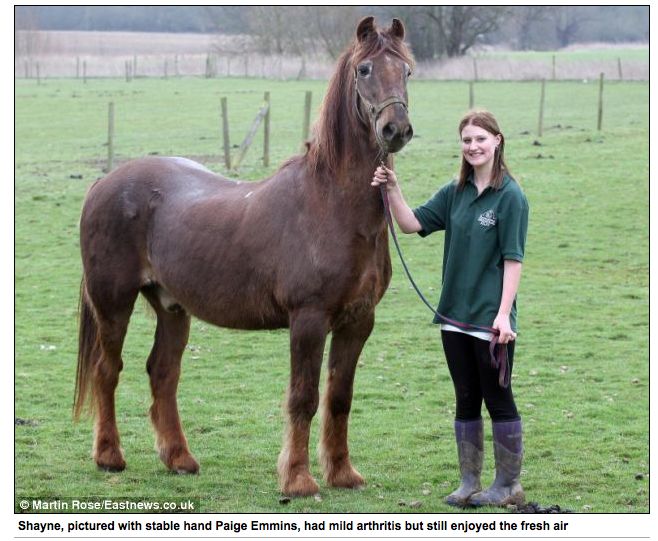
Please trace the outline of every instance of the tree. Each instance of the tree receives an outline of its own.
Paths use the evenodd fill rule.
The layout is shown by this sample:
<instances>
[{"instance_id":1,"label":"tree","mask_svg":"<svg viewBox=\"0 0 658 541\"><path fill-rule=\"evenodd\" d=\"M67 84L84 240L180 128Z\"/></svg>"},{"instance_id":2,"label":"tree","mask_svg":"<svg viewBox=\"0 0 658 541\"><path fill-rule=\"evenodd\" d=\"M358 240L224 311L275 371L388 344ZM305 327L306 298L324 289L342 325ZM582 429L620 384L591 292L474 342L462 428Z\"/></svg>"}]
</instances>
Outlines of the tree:
<instances>
[{"instance_id":1,"label":"tree","mask_svg":"<svg viewBox=\"0 0 658 541\"><path fill-rule=\"evenodd\" d=\"M590 17L585 10L571 7L553 7L551 14L555 27L555 33L559 47L565 47L574 42L576 37L580 31L582 26Z\"/></svg>"},{"instance_id":2,"label":"tree","mask_svg":"<svg viewBox=\"0 0 658 541\"><path fill-rule=\"evenodd\" d=\"M420 59L461 56L479 42L484 41L488 35L498 29L505 16L509 13L511 8L463 5L459 6L435 6L394 7L389 9L389 13L398 13L407 21L408 38L413 47L415 56Z\"/></svg>"},{"instance_id":3,"label":"tree","mask_svg":"<svg viewBox=\"0 0 658 541\"><path fill-rule=\"evenodd\" d=\"M40 19L38 11L33 6L24 6L16 10L14 38L15 42L14 50L15 58L36 56L44 51L47 47L47 39L40 31Z\"/></svg>"},{"instance_id":4,"label":"tree","mask_svg":"<svg viewBox=\"0 0 658 541\"><path fill-rule=\"evenodd\" d=\"M293 54L303 57L310 53L322 52L336 59L352 36L355 24L359 16L358 8L351 6L253 6L248 8L248 18L249 30L258 44L262 53Z\"/></svg>"},{"instance_id":5,"label":"tree","mask_svg":"<svg viewBox=\"0 0 658 541\"><path fill-rule=\"evenodd\" d=\"M543 50L560 48L578 42L615 42L648 41L649 25L648 6L528 6L515 6L511 10L512 14L501 27L501 31L491 37L521 49L539 49Z\"/></svg>"},{"instance_id":6,"label":"tree","mask_svg":"<svg viewBox=\"0 0 658 541\"><path fill-rule=\"evenodd\" d=\"M303 6L303 19L309 24L305 27L310 33L310 37L318 41L322 50L333 59L337 59L338 57L354 35L354 30L358 20L361 15L355 6Z\"/></svg>"},{"instance_id":7,"label":"tree","mask_svg":"<svg viewBox=\"0 0 658 541\"><path fill-rule=\"evenodd\" d=\"M249 8L247 17L249 32L254 38L261 52L266 52L274 54L282 54L289 51L290 47L288 40L290 32L290 19L293 15L293 8L289 6L254 6ZM285 23L289 20L289 24Z\"/></svg>"},{"instance_id":8,"label":"tree","mask_svg":"<svg viewBox=\"0 0 658 541\"><path fill-rule=\"evenodd\" d=\"M537 6L527 5L514 8L513 13L513 19L516 24L516 28L518 44L518 48L522 50L527 50L532 48L537 42L533 39L535 35L534 30L538 24L546 23L550 17L551 7L547 6Z\"/></svg>"}]
</instances>

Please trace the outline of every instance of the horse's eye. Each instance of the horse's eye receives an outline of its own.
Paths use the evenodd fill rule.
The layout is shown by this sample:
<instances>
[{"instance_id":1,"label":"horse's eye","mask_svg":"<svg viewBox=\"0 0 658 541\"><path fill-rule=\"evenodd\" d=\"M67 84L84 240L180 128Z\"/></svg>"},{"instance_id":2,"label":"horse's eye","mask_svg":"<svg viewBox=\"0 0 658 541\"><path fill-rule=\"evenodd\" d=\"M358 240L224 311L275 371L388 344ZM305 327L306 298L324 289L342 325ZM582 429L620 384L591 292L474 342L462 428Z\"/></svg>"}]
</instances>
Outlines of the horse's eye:
<instances>
[{"instance_id":1,"label":"horse's eye","mask_svg":"<svg viewBox=\"0 0 658 541\"><path fill-rule=\"evenodd\" d=\"M361 64L357 67L357 71L360 77L366 77L370 74L372 69L372 65L368 63L363 63L365 64Z\"/></svg>"},{"instance_id":2,"label":"horse's eye","mask_svg":"<svg viewBox=\"0 0 658 541\"><path fill-rule=\"evenodd\" d=\"M412 75L412 71L409 65L405 63L406 73L406 78L408 78Z\"/></svg>"}]
</instances>

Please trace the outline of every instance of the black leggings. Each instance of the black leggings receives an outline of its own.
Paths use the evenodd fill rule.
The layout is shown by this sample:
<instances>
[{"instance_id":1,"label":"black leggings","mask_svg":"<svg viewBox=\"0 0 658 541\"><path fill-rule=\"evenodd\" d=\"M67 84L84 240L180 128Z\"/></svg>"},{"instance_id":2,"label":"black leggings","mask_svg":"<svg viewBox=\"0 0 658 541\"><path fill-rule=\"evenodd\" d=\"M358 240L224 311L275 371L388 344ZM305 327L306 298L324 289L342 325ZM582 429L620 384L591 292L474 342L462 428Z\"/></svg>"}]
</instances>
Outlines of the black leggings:
<instances>
[{"instance_id":1,"label":"black leggings","mask_svg":"<svg viewBox=\"0 0 658 541\"><path fill-rule=\"evenodd\" d=\"M489 348L489 342L460 332L448 331L441 331L442 339L445 354L455 390L456 400L456 419L463 421L475 420L481 418L481 409L483 400L493 422L508 421L515 421L520 419L514 400L511 385L506 388L499 386L497 369L491 366ZM510 378L513 365L514 349L514 341L507 343L508 351Z\"/></svg>"}]
</instances>

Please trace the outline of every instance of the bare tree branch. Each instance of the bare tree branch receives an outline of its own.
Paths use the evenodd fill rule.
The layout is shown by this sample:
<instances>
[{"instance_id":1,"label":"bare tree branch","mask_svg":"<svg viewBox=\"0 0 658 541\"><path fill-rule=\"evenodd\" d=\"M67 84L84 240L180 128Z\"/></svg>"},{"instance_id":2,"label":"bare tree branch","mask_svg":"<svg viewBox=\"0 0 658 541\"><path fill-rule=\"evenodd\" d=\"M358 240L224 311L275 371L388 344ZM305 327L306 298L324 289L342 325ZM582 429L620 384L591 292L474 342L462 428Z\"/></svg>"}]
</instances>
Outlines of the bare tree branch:
<instances>
[{"instance_id":1,"label":"bare tree branch","mask_svg":"<svg viewBox=\"0 0 658 541\"><path fill-rule=\"evenodd\" d=\"M405 13L412 23L408 25L410 40L414 47L414 52L418 58L434 58L444 56L450 57L463 55L477 43L491 33L498 29L505 16L509 14L510 7L489 7L464 5L458 6L434 6L418 6L406 8Z\"/></svg>"},{"instance_id":2,"label":"bare tree branch","mask_svg":"<svg viewBox=\"0 0 658 541\"><path fill-rule=\"evenodd\" d=\"M565 47L574 41L583 23L587 22L590 18L584 10L578 9L571 7L553 7L552 17L555 25L555 33L560 47Z\"/></svg>"}]
</instances>

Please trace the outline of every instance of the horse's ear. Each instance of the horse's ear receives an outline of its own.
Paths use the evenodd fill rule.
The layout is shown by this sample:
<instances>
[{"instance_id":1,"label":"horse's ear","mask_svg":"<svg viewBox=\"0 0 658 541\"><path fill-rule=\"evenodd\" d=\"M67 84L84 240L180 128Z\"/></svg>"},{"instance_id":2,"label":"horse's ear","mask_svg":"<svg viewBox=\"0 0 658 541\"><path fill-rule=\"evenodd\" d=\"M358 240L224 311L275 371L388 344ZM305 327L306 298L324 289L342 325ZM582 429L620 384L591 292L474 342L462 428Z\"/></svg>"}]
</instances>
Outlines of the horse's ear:
<instances>
[{"instance_id":1,"label":"horse's ear","mask_svg":"<svg viewBox=\"0 0 658 541\"><path fill-rule=\"evenodd\" d=\"M374 16L369 16L362 19L359 23L356 30L356 35L359 42L363 42L367 38L369 34L375 31L374 20Z\"/></svg>"},{"instance_id":2,"label":"horse's ear","mask_svg":"<svg viewBox=\"0 0 658 541\"><path fill-rule=\"evenodd\" d=\"M392 35L400 40L404 39L405 29L403 23L398 18L393 18L390 30Z\"/></svg>"}]
</instances>

